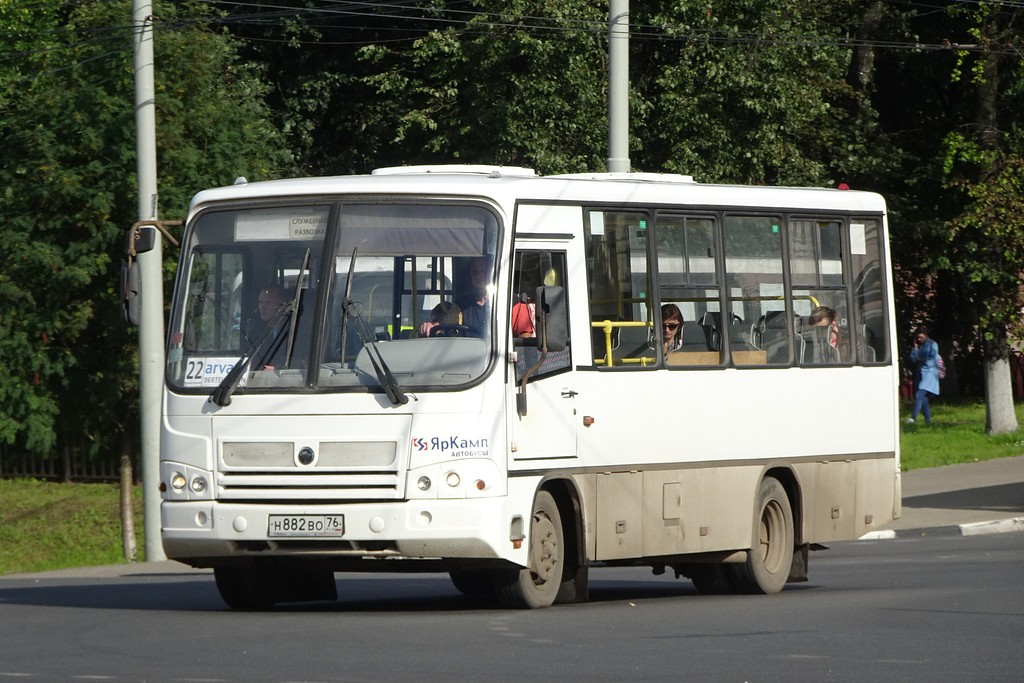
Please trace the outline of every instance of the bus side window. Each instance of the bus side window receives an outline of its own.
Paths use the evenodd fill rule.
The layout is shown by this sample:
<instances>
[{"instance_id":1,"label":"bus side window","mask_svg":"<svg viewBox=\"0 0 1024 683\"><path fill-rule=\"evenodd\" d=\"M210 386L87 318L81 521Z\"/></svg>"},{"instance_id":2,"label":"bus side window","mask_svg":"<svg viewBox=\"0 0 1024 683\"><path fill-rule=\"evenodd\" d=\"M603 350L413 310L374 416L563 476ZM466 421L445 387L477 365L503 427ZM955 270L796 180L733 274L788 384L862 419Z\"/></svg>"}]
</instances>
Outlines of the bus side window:
<instances>
[{"instance_id":1,"label":"bus side window","mask_svg":"<svg viewBox=\"0 0 1024 683\"><path fill-rule=\"evenodd\" d=\"M720 365L722 358L722 334L720 330L720 279L716 268L715 219L710 216L688 216L659 213L655 227L655 247L657 263L657 281L662 312L677 310L683 321L675 336L667 341L662 337L666 364L671 367ZM669 335L662 320L660 331L662 335Z\"/></svg>"},{"instance_id":2,"label":"bus side window","mask_svg":"<svg viewBox=\"0 0 1024 683\"><path fill-rule=\"evenodd\" d=\"M653 329L655 320L650 294L652 287L648 257L648 227L652 220L648 213L635 211L595 211L585 213L586 243L591 324L593 332L593 363L600 368L620 367L638 369L655 367L658 359L657 347L661 332Z\"/></svg>"},{"instance_id":3,"label":"bus side window","mask_svg":"<svg viewBox=\"0 0 1024 683\"><path fill-rule=\"evenodd\" d=\"M762 317L766 322L768 313L785 309L785 294L783 276L782 223L781 217L772 215L740 215L734 214L724 216L723 233L725 260L725 284L728 310L722 318L722 329L727 336L730 355L736 366L763 366L780 360L789 363L789 348L775 349L771 356L763 341ZM774 341L788 346L788 337L779 337Z\"/></svg>"},{"instance_id":4,"label":"bus side window","mask_svg":"<svg viewBox=\"0 0 1024 683\"><path fill-rule=\"evenodd\" d=\"M853 219L850 224L851 259L855 318L853 335L860 363L889 363L888 355L887 326L884 274L880 243L881 219Z\"/></svg>"},{"instance_id":5,"label":"bus side window","mask_svg":"<svg viewBox=\"0 0 1024 683\"><path fill-rule=\"evenodd\" d=\"M795 333L797 363L802 366L836 364L852 362L847 281L843 255L843 225L841 221L792 218L788 223L793 312L796 316Z\"/></svg>"},{"instance_id":6,"label":"bus side window","mask_svg":"<svg viewBox=\"0 0 1024 683\"><path fill-rule=\"evenodd\" d=\"M513 272L512 302L509 323L512 334L512 345L516 354L515 375L518 383L540 359L543 352L537 347L540 322L537 318L537 303L535 299L537 288L543 285L566 287L566 253L537 250L517 250ZM549 352L541 366L533 370L527 381L531 381L566 370L571 366L570 341L564 350Z\"/></svg>"}]
</instances>

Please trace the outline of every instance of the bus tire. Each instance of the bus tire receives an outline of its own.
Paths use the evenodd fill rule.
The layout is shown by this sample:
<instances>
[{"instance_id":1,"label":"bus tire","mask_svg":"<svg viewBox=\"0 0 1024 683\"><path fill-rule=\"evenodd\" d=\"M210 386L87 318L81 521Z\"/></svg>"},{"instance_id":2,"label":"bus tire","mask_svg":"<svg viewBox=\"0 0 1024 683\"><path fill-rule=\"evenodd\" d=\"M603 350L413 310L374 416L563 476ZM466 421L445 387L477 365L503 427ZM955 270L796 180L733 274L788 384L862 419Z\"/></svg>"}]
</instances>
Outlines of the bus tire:
<instances>
[{"instance_id":1,"label":"bus tire","mask_svg":"<svg viewBox=\"0 0 1024 683\"><path fill-rule=\"evenodd\" d=\"M723 564L698 564L690 566L686 571L697 592L704 595L721 595L734 594L736 590L730 573Z\"/></svg>"},{"instance_id":2,"label":"bus tire","mask_svg":"<svg viewBox=\"0 0 1024 683\"><path fill-rule=\"evenodd\" d=\"M745 563L728 565L731 581L739 592L751 594L769 594L781 591L787 581L793 561L794 545L794 521L790 502L784 488L778 480L767 476L760 484L755 509L752 545Z\"/></svg>"},{"instance_id":3,"label":"bus tire","mask_svg":"<svg viewBox=\"0 0 1024 683\"><path fill-rule=\"evenodd\" d=\"M549 492L543 490L538 492L534 502L529 539L529 553L528 566L522 569L498 570L493 574L495 593L500 604L505 607L530 609L547 607L554 603L562 583L565 562L564 533L557 504Z\"/></svg>"},{"instance_id":4,"label":"bus tire","mask_svg":"<svg viewBox=\"0 0 1024 683\"><path fill-rule=\"evenodd\" d=\"M488 570L460 570L448 572L454 588L464 595L472 597L494 597L494 588L492 578L492 572Z\"/></svg>"},{"instance_id":5,"label":"bus tire","mask_svg":"<svg viewBox=\"0 0 1024 683\"><path fill-rule=\"evenodd\" d=\"M274 573L257 564L246 566L219 566L214 569L216 586L224 602L233 609L245 611L260 611L270 609L276 603L276 590Z\"/></svg>"}]
</instances>

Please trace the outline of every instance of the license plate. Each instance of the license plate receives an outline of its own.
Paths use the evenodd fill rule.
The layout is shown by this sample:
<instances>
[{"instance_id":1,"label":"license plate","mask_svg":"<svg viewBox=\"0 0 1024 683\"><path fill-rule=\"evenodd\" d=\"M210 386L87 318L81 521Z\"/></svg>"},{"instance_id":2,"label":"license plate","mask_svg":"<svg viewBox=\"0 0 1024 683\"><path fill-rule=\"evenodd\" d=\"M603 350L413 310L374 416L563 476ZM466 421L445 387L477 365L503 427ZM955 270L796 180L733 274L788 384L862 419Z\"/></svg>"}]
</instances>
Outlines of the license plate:
<instances>
[{"instance_id":1,"label":"license plate","mask_svg":"<svg viewBox=\"0 0 1024 683\"><path fill-rule=\"evenodd\" d=\"M344 535L344 515L270 515L268 521L268 537L339 537Z\"/></svg>"}]
</instances>

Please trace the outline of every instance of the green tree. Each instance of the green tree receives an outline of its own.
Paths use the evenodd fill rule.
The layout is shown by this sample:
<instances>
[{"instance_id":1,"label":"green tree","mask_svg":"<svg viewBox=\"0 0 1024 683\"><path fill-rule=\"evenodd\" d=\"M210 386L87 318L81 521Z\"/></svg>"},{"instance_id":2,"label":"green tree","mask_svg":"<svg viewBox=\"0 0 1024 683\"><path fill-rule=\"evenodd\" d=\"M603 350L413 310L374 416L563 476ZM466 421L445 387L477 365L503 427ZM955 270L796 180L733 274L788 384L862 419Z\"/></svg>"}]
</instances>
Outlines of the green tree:
<instances>
[{"instance_id":1,"label":"green tree","mask_svg":"<svg viewBox=\"0 0 1024 683\"><path fill-rule=\"evenodd\" d=\"M1024 308L1024 288L1021 283L1024 272L1024 155L1019 152L985 155L986 177L974 182L959 181L970 202L964 212L951 222L949 238L951 257L949 265L960 277L965 302L970 302L977 318L980 343L984 352L986 387L986 431L992 435L1013 431L1018 427L1014 409L1008 356L1010 339L1024 336L1021 312Z\"/></svg>"},{"instance_id":2,"label":"green tree","mask_svg":"<svg viewBox=\"0 0 1024 683\"><path fill-rule=\"evenodd\" d=\"M8 369L0 380L0 442L45 455L62 446L116 453L122 443L116 434L134 431L138 422L135 335L120 323L116 290L126 228L136 220L134 89L132 64L131 1L53 2L27 9L9 1L0 6L0 33L13 37L18 50L9 54L0 75L3 116L0 122L0 187L0 362ZM288 164L280 137L268 122L259 72L239 62L233 40L208 28L209 11L204 6L156 3L157 102L159 175L164 217L183 218L190 194L204 186L226 184L239 174L254 179L275 176Z\"/></svg>"},{"instance_id":3,"label":"green tree","mask_svg":"<svg viewBox=\"0 0 1024 683\"><path fill-rule=\"evenodd\" d=\"M223 21L250 40L247 55L267 64L288 64L288 68L272 68L275 88L271 99L304 169L312 173L366 172L378 166L437 162L496 163L532 166L543 172L580 171L601 168L606 151L606 39L607 3L590 0L570 0L554 3L531 0L420 3L414 8L383 5L354 8L341 14L297 0L256 11L256 19L238 9Z\"/></svg>"},{"instance_id":4,"label":"green tree","mask_svg":"<svg viewBox=\"0 0 1024 683\"><path fill-rule=\"evenodd\" d=\"M983 362L986 402L986 431L992 435L1013 431L1018 427L1014 410L1009 361L1010 339L1022 332L1021 313L1024 308L1024 292L1020 285L1024 267L1024 200L1021 195L1024 184L1024 135L1018 115L1024 105L1024 68L1013 44L1021 41L1021 11L986 2L973 7L954 7L950 15L967 20L975 52L959 51L951 80L968 86L971 117L962 127L946 134L948 185L965 204L961 212L949 222L949 260L946 266L958 275L963 306L972 312Z\"/></svg>"},{"instance_id":5,"label":"green tree","mask_svg":"<svg viewBox=\"0 0 1024 683\"><path fill-rule=\"evenodd\" d=\"M394 129L393 145L408 145L416 156L402 161L454 159L472 163L483 161L535 167L542 173L594 170L603 166L606 142L606 41L602 32L608 7L583 0L555 4L524 0L509 2L474 2L477 13L458 25L428 32L405 51L382 45L366 46L359 54L378 68L364 79L381 95L400 91L406 99L389 128Z\"/></svg>"},{"instance_id":6,"label":"green tree","mask_svg":"<svg viewBox=\"0 0 1024 683\"><path fill-rule=\"evenodd\" d=\"M637 157L646 167L693 174L700 180L768 184L829 185L860 180L877 162L877 155L870 151L871 129L858 123L858 117L870 123L874 114L869 99L847 81L852 55L841 39L855 18L849 2L750 1L712 2L705 0L685 3L645 3L633 11L640 39L635 39L637 58L633 87L640 111L633 128L640 141Z\"/></svg>"},{"instance_id":7,"label":"green tree","mask_svg":"<svg viewBox=\"0 0 1024 683\"><path fill-rule=\"evenodd\" d=\"M543 173L602 169L607 155L607 1L575 0L564 2L474 0L468 3L433 2L398 12L391 5L334 13L320 5L294 0L249 15L238 9L224 21L252 40L248 54L261 61L289 65L274 69L275 101L301 162L312 172L363 172L380 165L453 161L531 165ZM637 3L632 6L631 91L631 155L635 169L690 173L705 181L822 184L876 180L885 145L867 86L848 82L854 54L844 40L860 17L855 6L838 0L810 5L793 0L713 3L694 1Z\"/></svg>"}]
</instances>

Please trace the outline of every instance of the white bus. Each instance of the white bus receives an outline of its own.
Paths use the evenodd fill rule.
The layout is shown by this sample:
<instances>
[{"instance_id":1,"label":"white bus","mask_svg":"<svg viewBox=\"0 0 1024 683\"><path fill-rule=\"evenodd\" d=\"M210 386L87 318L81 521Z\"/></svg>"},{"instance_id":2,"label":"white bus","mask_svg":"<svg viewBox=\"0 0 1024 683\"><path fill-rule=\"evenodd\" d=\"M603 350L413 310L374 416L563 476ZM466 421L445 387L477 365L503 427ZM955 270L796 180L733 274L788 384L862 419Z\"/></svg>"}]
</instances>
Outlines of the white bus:
<instances>
[{"instance_id":1,"label":"white bus","mask_svg":"<svg viewBox=\"0 0 1024 683\"><path fill-rule=\"evenodd\" d=\"M199 192L190 206L170 315L160 463L162 543L167 557L214 570L221 597L235 609L265 609L279 602L336 598L335 571L442 571L462 593L494 595L502 605L531 608L587 599L590 566L639 565L689 578L700 592L772 593L807 577L808 551L823 542L856 539L900 515L896 354L885 206L879 195L854 191L699 184L687 176L636 173L539 176L527 168L440 166L380 169L371 175L247 183Z\"/></svg>"}]
</instances>

